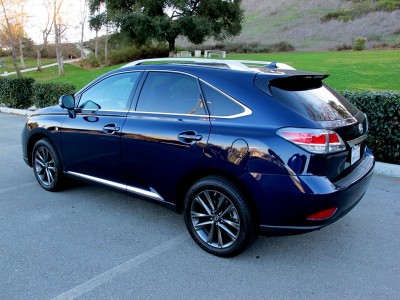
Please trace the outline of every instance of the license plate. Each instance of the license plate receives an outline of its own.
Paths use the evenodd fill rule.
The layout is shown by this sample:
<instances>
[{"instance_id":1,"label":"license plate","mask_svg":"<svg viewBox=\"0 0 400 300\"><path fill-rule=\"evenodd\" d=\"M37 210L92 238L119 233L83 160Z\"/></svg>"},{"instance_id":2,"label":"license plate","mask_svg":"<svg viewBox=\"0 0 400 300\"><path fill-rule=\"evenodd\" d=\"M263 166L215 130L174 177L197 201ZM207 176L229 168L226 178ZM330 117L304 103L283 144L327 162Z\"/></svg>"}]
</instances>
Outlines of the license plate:
<instances>
[{"instance_id":1,"label":"license plate","mask_svg":"<svg viewBox=\"0 0 400 300\"><path fill-rule=\"evenodd\" d=\"M354 146L351 150L351 165L358 161L360 158L361 149L360 145L358 145Z\"/></svg>"}]
</instances>

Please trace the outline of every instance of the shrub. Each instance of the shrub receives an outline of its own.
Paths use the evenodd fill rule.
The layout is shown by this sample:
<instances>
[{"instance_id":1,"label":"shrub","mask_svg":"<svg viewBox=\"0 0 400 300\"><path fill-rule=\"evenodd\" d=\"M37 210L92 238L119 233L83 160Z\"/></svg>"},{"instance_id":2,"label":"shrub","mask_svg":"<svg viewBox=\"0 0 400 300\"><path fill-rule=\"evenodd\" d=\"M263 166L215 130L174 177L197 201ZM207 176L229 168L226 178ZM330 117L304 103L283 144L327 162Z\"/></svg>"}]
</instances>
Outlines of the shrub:
<instances>
[{"instance_id":1,"label":"shrub","mask_svg":"<svg viewBox=\"0 0 400 300\"><path fill-rule=\"evenodd\" d=\"M214 45L199 45L187 47L187 49L193 52L195 50L223 50L229 53L263 53L278 52L291 51L295 49L293 45L285 41L283 41L278 43L269 45L265 44L261 44L257 42L241 43L218 43Z\"/></svg>"},{"instance_id":2,"label":"shrub","mask_svg":"<svg viewBox=\"0 0 400 300\"><path fill-rule=\"evenodd\" d=\"M336 47L336 51L343 51L352 50L352 46L345 43L343 43L341 44Z\"/></svg>"},{"instance_id":3,"label":"shrub","mask_svg":"<svg viewBox=\"0 0 400 300\"><path fill-rule=\"evenodd\" d=\"M384 43L377 43L372 45L372 48L375 49L380 49L378 50L387 49L400 49L400 42L396 42L392 43L382 42Z\"/></svg>"},{"instance_id":4,"label":"shrub","mask_svg":"<svg viewBox=\"0 0 400 300\"><path fill-rule=\"evenodd\" d=\"M23 109L29 108L33 105L32 96L34 80L35 79L22 77L20 78L0 78L0 102L7 106L12 108Z\"/></svg>"},{"instance_id":5,"label":"shrub","mask_svg":"<svg viewBox=\"0 0 400 300\"><path fill-rule=\"evenodd\" d=\"M377 9L387 11L393 11L399 9L400 9L400 1L396 0L379 0L378 2Z\"/></svg>"},{"instance_id":6,"label":"shrub","mask_svg":"<svg viewBox=\"0 0 400 300\"><path fill-rule=\"evenodd\" d=\"M148 46L144 47L137 48L133 47L125 48L121 50L114 50L109 53L108 60L111 65L130 62L135 60L159 57L169 57L169 52L167 46Z\"/></svg>"},{"instance_id":7,"label":"shrub","mask_svg":"<svg viewBox=\"0 0 400 300\"><path fill-rule=\"evenodd\" d=\"M92 68L96 68L100 67L100 62L99 58L92 54L88 56L87 61L88 59L88 63Z\"/></svg>"},{"instance_id":8,"label":"shrub","mask_svg":"<svg viewBox=\"0 0 400 300\"><path fill-rule=\"evenodd\" d=\"M39 108L57 104L59 97L63 94L67 94L74 93L75 89L75 86L65 83L34 83L34 78L21 77L23 78L0 78L0 102L10 108L25 109L34 105Z\"/></svg>"},{"instance_id":9,"label":"shrub","mask_svg":"<svg viewBox=\"0 0 400 300\"><path fill-rule=\"evenodd\" d=\"M38 109L44 107L58 104L59 97L64 94L73 94L76 90L75 86L70 84L64 83L35 83L33 86L33 102Z\"/></svg>"},{"instance_id":10,"label":"shrub","mask_svg":"<svg viewBox=\"0 0 400 300\"><path fill-rule=\"evenodd\" d=\"M367 39L364 37L359 37L355 38L355 39L353 43L353 47L352 45L353 50L359 51L364 50L366 45Z\"/></svg>"},{"instance_id":11,"label":"shrub","mask_svg":"<svg viewBox=\"0 0 400 300\"><path fill-rule=\"evenodd\" d=\"M345 91L341 93L357 107L367 114L369 122L369 131L368 144L378 161L390 163L400 164L400 93L390 92L355 92Z\"/></svg>"},{"instance_id":12,"label":"shrub","mask_svg":"<svg viewBox=\"0 0 400 300\"><path fill-rule=\"evenodd\" d=\"M350 10L342 9L344 10L339 10L332 12L328 13L319 19L323 24L332 20L338 20L346 22L352 19L353 17L353 12Z\"/></svg>"},{"instance_id":13,"label":"shrub","mask_svg":"<svg viewBox=\"0 0 400 300\"><path fill-rule=\"evenodd\" d=\"M281 52L292 51L296 48L294 46L289 43L285 41L282 41L276 44L273 44L271 45L273 53L274 52Z\"/></svg>"}]
</instances>

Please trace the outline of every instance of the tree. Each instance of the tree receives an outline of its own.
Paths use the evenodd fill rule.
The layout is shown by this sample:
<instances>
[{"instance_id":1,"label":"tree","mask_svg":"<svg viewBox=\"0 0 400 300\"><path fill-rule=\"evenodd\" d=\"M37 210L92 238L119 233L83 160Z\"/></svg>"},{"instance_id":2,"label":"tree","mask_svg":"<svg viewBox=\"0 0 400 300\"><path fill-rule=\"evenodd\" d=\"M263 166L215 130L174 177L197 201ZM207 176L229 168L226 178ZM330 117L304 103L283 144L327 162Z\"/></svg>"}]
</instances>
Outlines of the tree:
<instances>
[{"instance_id":1,"label":"tree","mask_svg":"<svg viewBox=\"0 0 400 300\"><path fill-rule=\"evenodd\" d=\"M98 42L99 36L98 38L98 33L101 29L103 26L105 18L105 14L98 11L96 15L91 15L89 22L89 25L91 29L95 30L95 35L96 33L95 40L95 56L98 57Z\"/></svg>"},{"instance_id":2,"label":"tree","mask_svg":"<svg viewBox=\"0 0 400 300\"><path fill-rule=\"evenodd\" d=\"M21 5L23 1L17 0L0 0L1 7L3 16L6 24L2 24L6 32L10 45L12 53L13 63L15 69L18 77L22 77L17 61L17 56L15 48L16 40L16 33L18 25L18 9Z\"/></svg>"},{"instance_id":3,"label":"tree","mask_svg":"<svg viewBox=\"0 0 400 300\"><path fill-rule=\"evenodd\" d=\"M52 4L53 6L53 22L55 38L56 55L57 59L58 67L58 71L59 77L63 77L64 75L64 68L62 52L61 36L67 28L62 24L61 9L61 7L63 3L63 0L53 0Z\"/></svg>"},{"instance_id":4,"label":"tree","mask_svg":"<svg viewBox=\"0 0 400 300\"><path fill-rule=\"evenodd\" d=\"M98 57L98 43L99 39L98 34L101 29L105 27L106 29L105 45L104 49L105 55L105 60L107 60L108 52L108 37L110 26L110 20L107 13L106 8L106 0L88 0L90 16L89 21L89 25L90 29L94 30L96 35L95 38L95 56Z\"/></svg>"},{"instance_id":5,"label":"tree","mask_svg":"<svg viewBox=\"0 0 400 300\"><path fill-rule=\"evenodd\" d=\"M40 29L42 34L43 43L37 47L37 70L41 72L41 66L42 52L46 47L48 43L48 38L52 30L53 24L53 19L51 15L50 8L50 4L48 0L43 0L43 4L45 7L47 12L46 15L46 21Z\"/></svg>"},{"instance_id":6,"label":"tree","mask_svg":"<svg viewBox=\"0 0 400 300\"><path fill-rule=\"evenodd\" d=\"M26 0L18 0L19 8L18 6L19 12L18 10L16 18L15 31L16 35L18 38L19 46L20 58L21 68L24 69L26 68L24 58L23 48L24 50L23 39L25 34L24 27L26 16L24 9L26 4Z\"/></svg>"},{"instance_id":7,"label":"tree","mask_svg":"<svg viewBox=\"0 0 400 300\"><path fill-rule=\"evenodd\" d=\"M170 52L175 51L175 42L178 36L183 36L193 43L198 44L202 43L208 38L213 37L218 40L237 35L241 32L241 25L243 18L243 10L240 8L241 0L123 0L89 0L89 6L91 9L105 5L107 13L110 19L120 28L121 32L126 34L137 44L143 44L151 40L165 41L168 42Z\"/></svg>"},{"instance_id":8,"label":"tree","mask_svg":"<svg viewBox=\"0 0 400 300\"><path fill-rule=\"evenodd\" d=\"M87 10L85 5L86 0L80 0L80 7L79 22L81 29L80 49L81 59L85 58L84 57L84 47L83 43L84 37L84 31L87 15Z\"/></svg>"}]
</instances>

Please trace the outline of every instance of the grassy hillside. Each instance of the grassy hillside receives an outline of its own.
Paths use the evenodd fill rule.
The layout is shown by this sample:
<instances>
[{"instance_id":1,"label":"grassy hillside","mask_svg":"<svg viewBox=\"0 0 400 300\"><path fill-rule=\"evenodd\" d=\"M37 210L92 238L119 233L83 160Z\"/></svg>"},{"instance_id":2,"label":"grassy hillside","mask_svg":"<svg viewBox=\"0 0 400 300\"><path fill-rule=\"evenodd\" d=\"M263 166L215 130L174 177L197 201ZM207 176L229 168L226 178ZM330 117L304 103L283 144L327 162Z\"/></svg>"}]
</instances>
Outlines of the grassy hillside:
<instances>
[{"instance_id":1,"label":"grassy hillside","mask_svg":"<svg viewBox=\"0 0 400 300\"><path fill-rule=\"evenodd\" d=\"M331 20L327 22L321 22L321 18L328 13L344 9L349 9L355 4L350 1L334 0L261 0L242 0L242 6L245 11L245 17L242 34L231 41L236 42L251 42L256 41L265 44L271 44L286 41L294 45L297 50L311 50L315 51L333 49L344 43L350 45L357 36L367 37L369 46L385 42L400 42L400 9L391 12L377 11L360 16L353 20L346 22L338 20Z\"/></svg>"}]
</instances>

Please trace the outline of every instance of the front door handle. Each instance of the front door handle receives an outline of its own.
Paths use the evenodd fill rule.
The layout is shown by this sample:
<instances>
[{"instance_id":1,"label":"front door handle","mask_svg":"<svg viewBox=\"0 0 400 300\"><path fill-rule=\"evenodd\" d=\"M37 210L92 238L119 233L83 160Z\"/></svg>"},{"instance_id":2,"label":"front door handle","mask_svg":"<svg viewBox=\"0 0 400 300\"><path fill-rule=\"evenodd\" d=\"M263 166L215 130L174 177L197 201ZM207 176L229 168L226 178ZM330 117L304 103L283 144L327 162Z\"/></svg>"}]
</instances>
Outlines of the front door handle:
<instances>
[{"instance_id":1,"label":"front door handle","mask_svg":"<svg viewBox=\"0 0 400 300\"><path fill-rule=\"evenodd\" d=\"M203 136L198 134L195 134L197 133L193 131L189 131L187 132L183 132L178 135L178 139L183 142L186 143L193 143L193 142L202 140Z\"/></svg>"},{"instance_id":2,"label":"front door handle","mask_svg":"<svg viewBox=\"0 0 400 300\"><path fill-rule=\"evenodd\" d=\"M113 134L118 131L120 130L120 126L119 128L116 124L108 124L103 127L103 132L107 134Z\"/></svg>"}]
</instances>

